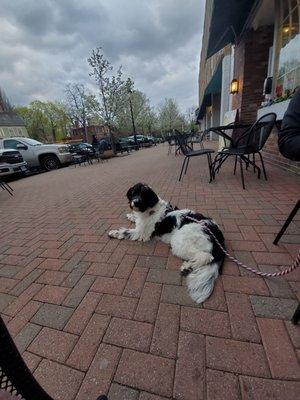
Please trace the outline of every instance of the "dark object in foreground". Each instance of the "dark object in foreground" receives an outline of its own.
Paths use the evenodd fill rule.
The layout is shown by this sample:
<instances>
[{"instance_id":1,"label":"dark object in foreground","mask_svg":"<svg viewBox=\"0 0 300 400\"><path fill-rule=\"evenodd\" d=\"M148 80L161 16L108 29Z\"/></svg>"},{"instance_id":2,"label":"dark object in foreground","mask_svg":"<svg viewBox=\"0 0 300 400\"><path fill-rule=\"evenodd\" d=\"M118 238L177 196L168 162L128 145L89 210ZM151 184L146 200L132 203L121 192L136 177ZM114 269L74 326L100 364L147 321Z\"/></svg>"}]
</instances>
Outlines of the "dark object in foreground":
<instances>
[{"instance_id":1,"label":"dark object in foreground","mask_svg":"<svg viewBox=\"0 0 300 400\"><path fill-rule=\"evenodd\" d=\"M29 400L53 400L53 398L48 395L34 377L24 361L7 329L3 320L0 315L0 389L4 390L13 395L17 395L21 396L20 399ZM107 400L107 396L101 396L96 400Z\"/></svg>"},{"instance_id":2,"label":"dark object in foreground","mask_svg":"<svg viewBox=\"0 0 300 400\"><path fill-rule=\"evenodd\" d=\"M299 303L297 308L293 316L291 321L292 321L293 324L296 325L299 323L300 319L300 303Z\"/></svg>"},{"instance_id":3,"label":"dark object in foreground","mask_svg":"<svg viewBox=\"0 0 300 400\"><path fill-rule=\"evenodd\" d=\"M275 245L277 245L278 241L280 240L282 236L285 232L289 225L292 221L294 217L298 211L300 207L300 200L298 200L296 204L286 220L284 224L279 232L276 237L273 243Z\"/></svg>"},{"instance_id":4,"label":"dark object in foreground","mask_svg":"<svg viewBox=\"0 0 300 400\"><path fill-rule=\"evenodd\" d=\"M293 161L300 161L300 87L295 92L292 98L284 115L282 122L280 131L278 137L278 146L281 154L286 158Z\"/></svg>"}]
</instances>

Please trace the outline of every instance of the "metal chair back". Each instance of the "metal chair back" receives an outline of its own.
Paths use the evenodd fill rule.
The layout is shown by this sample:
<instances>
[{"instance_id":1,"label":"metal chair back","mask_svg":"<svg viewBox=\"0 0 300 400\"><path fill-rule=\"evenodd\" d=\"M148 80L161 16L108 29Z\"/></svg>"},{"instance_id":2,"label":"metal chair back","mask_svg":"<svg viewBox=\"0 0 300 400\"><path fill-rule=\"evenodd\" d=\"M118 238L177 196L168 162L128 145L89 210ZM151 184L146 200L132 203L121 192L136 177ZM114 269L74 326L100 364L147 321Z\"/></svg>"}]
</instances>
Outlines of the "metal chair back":
<instances>
[{"instance_id":1,"label":"metal chair back","mask_svg":"<svg viewBox=\"0 0 300 400\"><path fill-rule=\"evenodd\" d=\"M183 134L181 134L178 130L174 130L174 135L177 143L181 151L185 156L192 151L192 149L187 143L187 136Z\"/></svg>"},{"instance_id":2,"label":"metal chair back","mask_svg":"<svg viewBox=\"0 0 300 400\"><path fill-rule=\"evenodd\" d=\"M266 142L275 124L276 120L276 113L268 113L263 116L259 119L237 139L235 143L235 147L243 150L243 154L249 154L258 153L262 149Z\"/></svg>"}]
</instances>

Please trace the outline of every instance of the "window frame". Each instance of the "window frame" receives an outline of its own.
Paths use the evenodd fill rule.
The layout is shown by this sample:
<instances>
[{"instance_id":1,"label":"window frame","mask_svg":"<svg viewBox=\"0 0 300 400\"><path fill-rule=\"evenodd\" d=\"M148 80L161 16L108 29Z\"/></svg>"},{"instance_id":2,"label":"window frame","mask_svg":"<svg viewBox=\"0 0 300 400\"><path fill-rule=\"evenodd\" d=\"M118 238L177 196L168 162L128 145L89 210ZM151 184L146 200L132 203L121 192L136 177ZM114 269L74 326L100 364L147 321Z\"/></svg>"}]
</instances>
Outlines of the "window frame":
<instances>
[{"instance_id":1,"label":"window frame","mask_svg":"<svg viewBox=\"0 0 300 400\"><path fill-rule=\"evenodd\" d=\"M279 69L280 51L282 48L282 37L281 30L284 23L288 18L290 28L292 24L292 15L295 9L298 7L299 31L298 31L300 35L300 0L297 0L297 3L292 9L291 0L276 0L275 5L275 13L274 36L274 43L273 66L273 79L272 96L274 100L278 99L280 97L276 97L276 89L277 83L279 79ZM283 13L283 9L282 5L284 1L287 1L289 5L289 10L288 14L284 19ZM284 96L284 90L282 96ZM285 74L280 76L287 75Z\"/></svg>"}]
</instances>

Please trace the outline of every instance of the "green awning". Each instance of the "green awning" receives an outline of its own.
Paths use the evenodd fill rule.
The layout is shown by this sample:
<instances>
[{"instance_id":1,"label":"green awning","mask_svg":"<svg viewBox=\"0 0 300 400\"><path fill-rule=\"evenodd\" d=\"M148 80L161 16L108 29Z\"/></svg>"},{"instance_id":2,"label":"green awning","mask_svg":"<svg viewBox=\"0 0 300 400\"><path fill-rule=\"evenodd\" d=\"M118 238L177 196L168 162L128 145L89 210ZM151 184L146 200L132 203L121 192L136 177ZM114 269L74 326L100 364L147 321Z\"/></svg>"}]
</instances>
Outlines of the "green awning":
<instances>
[{"instance_id":1,"label":"green awning","mask_svg":"<svg viewBox=\"0 0 300 400\"><path fill-rule=\"evenodd\" d=\"M221 93L222 81L222 60L221 60L218 65L216 69L214 74L211 79L205 90L202 102L198 112L197 121L201 120L205 114L206 108L207 107L211 105L211 99L213 94Z\"/></svg>"},{"instance_id":2,"label":"green awning","mask_svg":"<svg viewBox=\"0 0 300 400\"><path fill-rule=\"evenodd\" d=\"M230 43L233 43L240 34L241 33L248 16L253 6L258 0L214 0L213 8L210 27L208 45L206 58L210 57Z\"/></svg>"}]
</instances>

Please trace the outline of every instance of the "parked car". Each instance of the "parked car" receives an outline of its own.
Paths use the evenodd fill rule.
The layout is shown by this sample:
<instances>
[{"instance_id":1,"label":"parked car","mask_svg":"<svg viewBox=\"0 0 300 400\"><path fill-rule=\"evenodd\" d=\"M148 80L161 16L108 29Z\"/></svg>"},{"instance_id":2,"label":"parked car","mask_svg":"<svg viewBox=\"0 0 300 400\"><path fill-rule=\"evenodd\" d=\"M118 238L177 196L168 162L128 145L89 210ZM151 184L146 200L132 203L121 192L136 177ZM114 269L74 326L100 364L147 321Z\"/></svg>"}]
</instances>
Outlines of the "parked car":
<instances>
[{"instance_id":1,"label":"parked car","mask_svg":"<svg viewBox=\"0 0 300 400\"><path fill-rule=\"evenodd\" d=\"M94 151L93 146L88 143L75 143L73 144L69 144L68 147L70 153L81 155L85 155L92 156L94 155Z\"/></svg>"},{"instance_id":2,"label":"parked car","mask_svg":"<svg viewBox=\"0 0 300 400\"><path fill-rule=\"evenodd\" d=\"M29 169L42 168L48 171L59 168L63 165L67 165L72 162L72 157L66 145L48 144L44 144L36 140L30 138L18 137L14 137L12 138L6 138L0 139L0 149L14 149L19 151L26 162Z\"/></svg>"},{"instance_id":3,"label":"parked car","mask_svg":"<svg viewBox=\"0 0 300 400\"><path fill-rule=\"evenodd\" d=\"M131 139L125 138L120 138L116 141L117 143L116 150L122 152L126 151L128 152L136 148L135 141Z\"/></svg>"},{"instance_id":4,"label":"parked car","mask_svg":"<svg viewBox=\"0 0 300 400\"><path fill-rule=\"evenodd\" d=\"M24 161L22 156L20 152L16 150L12 149L0 149L0 177L16 175L25 175L25 174L27 170L27 163Z\"/></svg>"},{"instance_id":5,"label":"parked car","mask_svg":"<svg viewBox=\"0 0 300 400\"><path fill-rule=\"evenodd\" d=\"M148 135L147 137L150 143L154 144L155 145L160 142L159 139L159 138L152 136Z\"/></svg>"},{"instance_id":6,"label":"parked car","mask_svg":"<svg viewBox=\"0 0 300 400\"><path fill-rule=\"evenodd\" d=\"M138 144L143 147L148 147L154 144L154 142L148 139L148 137L144 135L138 134L137 133L136 137ZM128 139L133 140L135 144L134 134L133 136L129 136Z\"/></svg>"}]
</instances>

